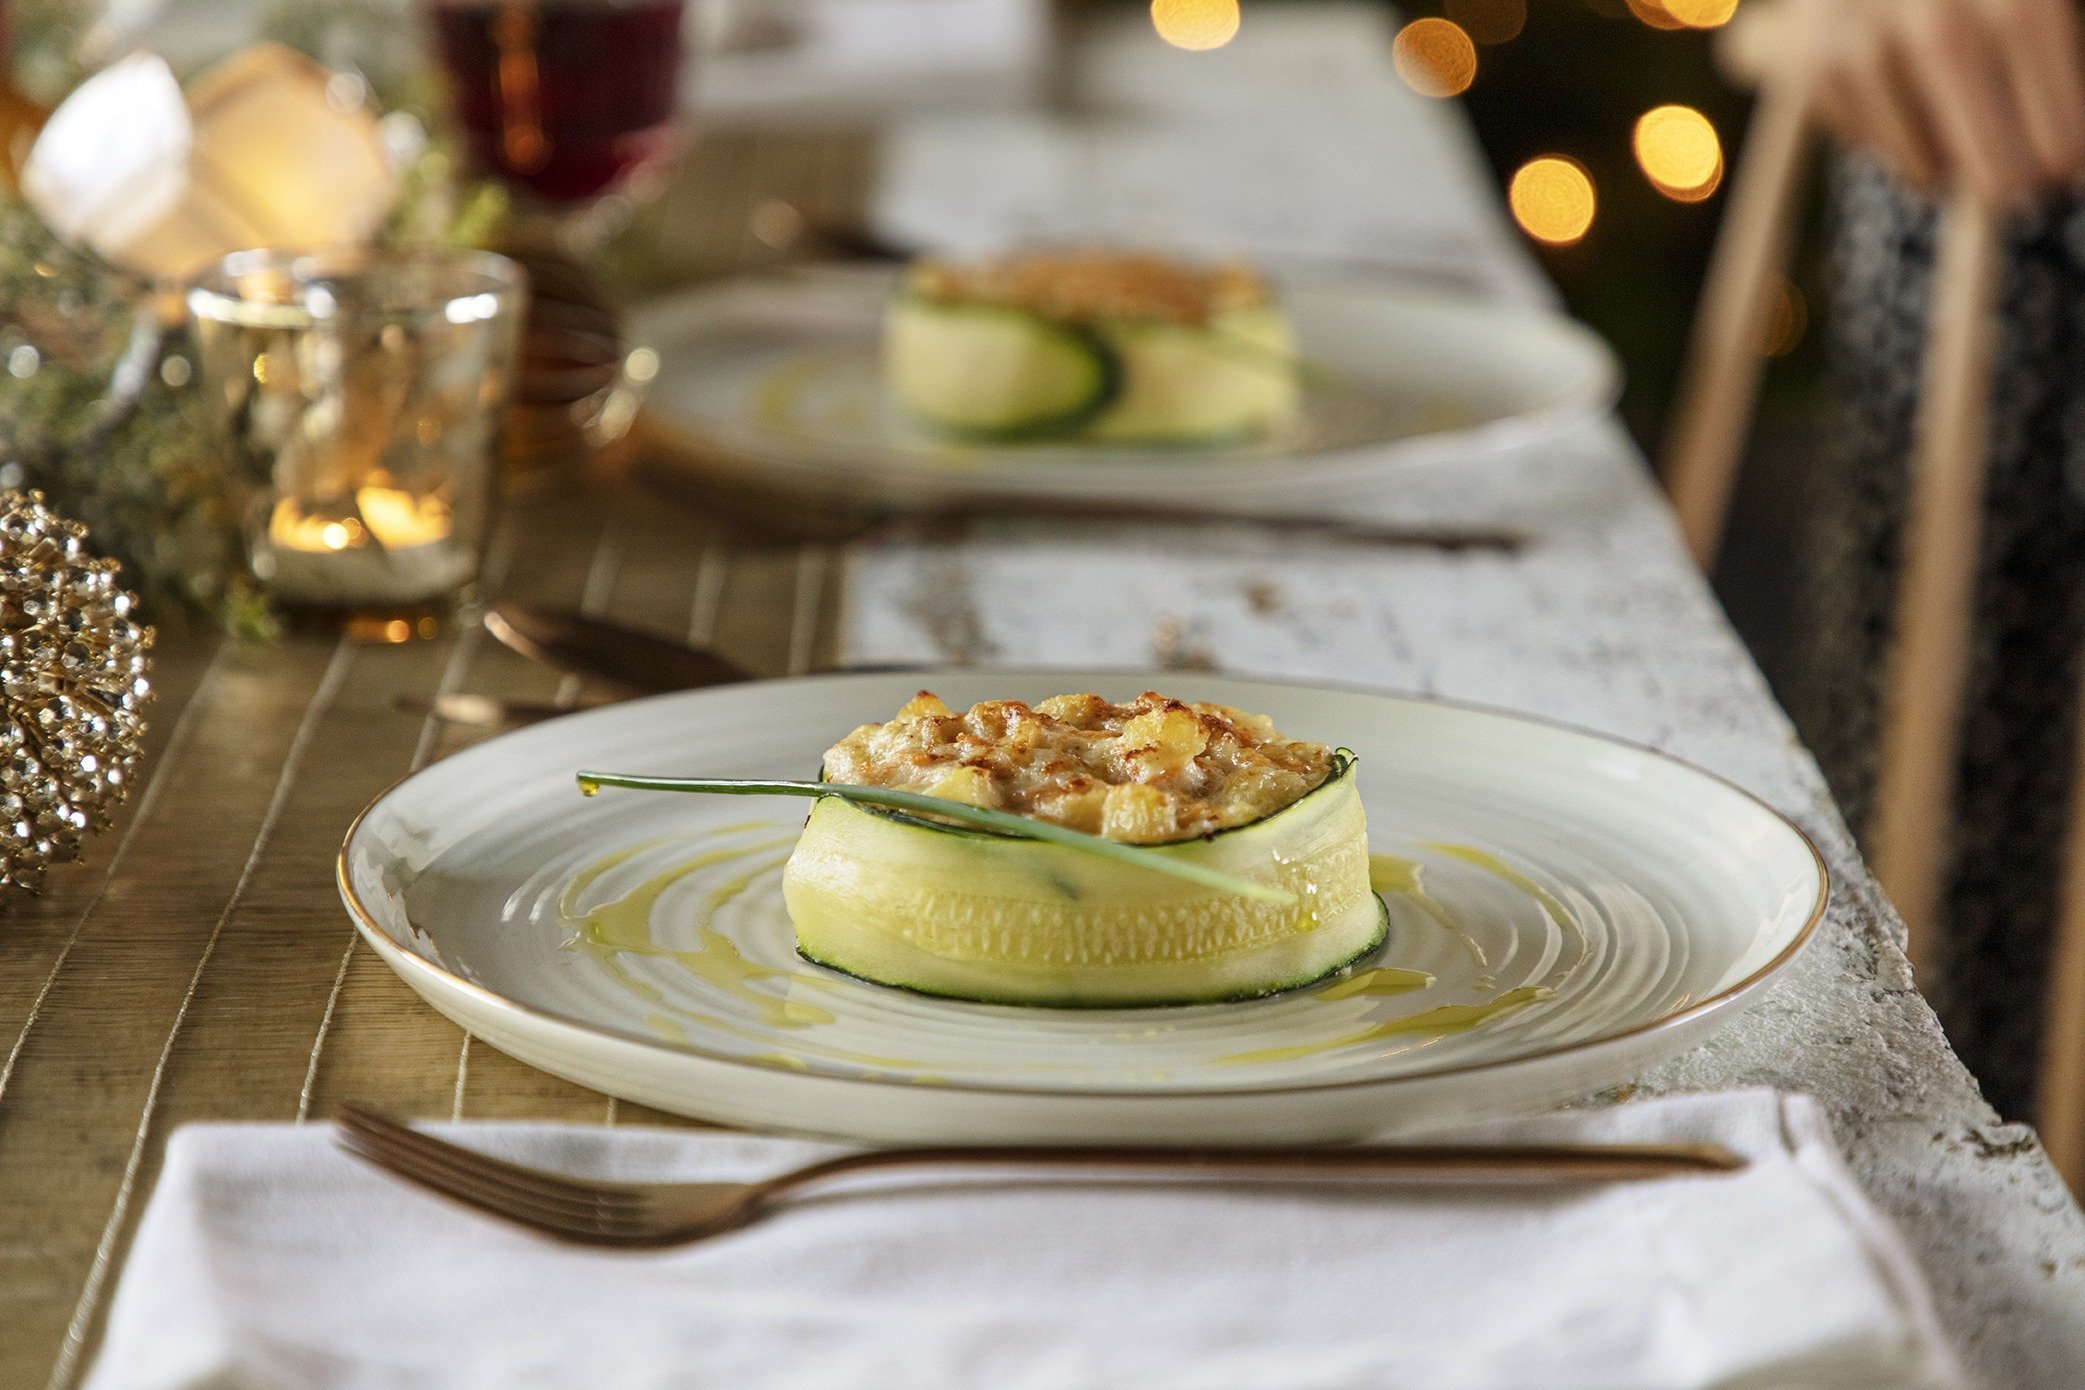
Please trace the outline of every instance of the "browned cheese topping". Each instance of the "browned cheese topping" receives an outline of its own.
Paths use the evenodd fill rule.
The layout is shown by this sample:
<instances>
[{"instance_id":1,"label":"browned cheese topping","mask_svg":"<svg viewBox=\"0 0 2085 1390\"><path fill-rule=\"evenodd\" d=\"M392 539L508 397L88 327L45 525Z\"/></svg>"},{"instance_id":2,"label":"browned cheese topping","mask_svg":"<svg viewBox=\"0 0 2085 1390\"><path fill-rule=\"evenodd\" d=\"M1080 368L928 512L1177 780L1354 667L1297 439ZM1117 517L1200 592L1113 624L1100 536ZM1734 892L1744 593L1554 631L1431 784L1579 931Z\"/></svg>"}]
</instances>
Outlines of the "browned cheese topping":
<instances>
[{"instance_id":1,"label":"browned cheese topping","mask_svg":"<svg viewBox=\"0 0 2085 1390\"><path fill-rule=\"evenodd\" d=\"M913 266L910 283L916 292L940 302L1009 306L1071 323L1126 318L1154 318L1193 327L1225 312L1266 305L1271 298L1267 282L1249 266L1231 261L1199 266L1145 253L1095 251L1030 252L987 261L967 262L924 260Z\"/></svg>"},{"instance_id":2,"label":"browned cheese topping","mask_svg":"<svg viewBox=\"0 0 2085 1390\"><path fill-rule=\"evenodd\" d=\"M824 773L831 782L897 788L1015 813L1130 843L1160 843L1188 839L1257 821L1293 803L1327 779L1333 752L1323 745L1285 738L1266 717L1210 703L1187 703L1150 692L1119 705L1092 694L1059 695L1030 706L1014 700L984 701L958 714L931 693L921 692L886 723L862 725L827 752Z\"/></svg>"}]
</instances>

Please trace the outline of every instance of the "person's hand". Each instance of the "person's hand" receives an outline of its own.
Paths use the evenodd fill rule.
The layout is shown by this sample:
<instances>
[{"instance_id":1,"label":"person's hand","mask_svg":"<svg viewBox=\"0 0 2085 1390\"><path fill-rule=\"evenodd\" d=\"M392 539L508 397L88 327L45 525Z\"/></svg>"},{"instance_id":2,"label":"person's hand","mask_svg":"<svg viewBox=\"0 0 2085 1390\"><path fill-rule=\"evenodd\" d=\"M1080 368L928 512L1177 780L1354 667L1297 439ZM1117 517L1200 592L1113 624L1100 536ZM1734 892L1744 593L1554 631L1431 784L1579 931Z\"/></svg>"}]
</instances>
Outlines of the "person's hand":
<instances>
[{"instance_id":1,"label":"person's hand","mask_svg":"<svg viewBox=\"0 0 2085 1390\"><path fill-rule=\"evenodd\" d=\"M1922 189L1963 189L2004 207L2025 207L2040 195L2085 177L2085 67L2074 0L1794 0L1794 33L1812 73L1814 110L1824 125L1842 139L1868 151L1905 182Z\"/></svg>"}]
</instances>

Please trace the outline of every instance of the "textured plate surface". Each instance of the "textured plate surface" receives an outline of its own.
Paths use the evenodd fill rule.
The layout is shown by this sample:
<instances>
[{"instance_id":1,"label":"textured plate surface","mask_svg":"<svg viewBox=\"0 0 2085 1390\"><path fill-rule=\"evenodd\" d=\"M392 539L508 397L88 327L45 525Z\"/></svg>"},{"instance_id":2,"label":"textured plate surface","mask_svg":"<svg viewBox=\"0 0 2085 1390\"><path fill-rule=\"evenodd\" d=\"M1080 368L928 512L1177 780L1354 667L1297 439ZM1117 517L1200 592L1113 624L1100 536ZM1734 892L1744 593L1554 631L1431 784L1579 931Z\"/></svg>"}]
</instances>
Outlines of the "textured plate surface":
<instances>
[{"instance_id":1,"label":"textured plate surface","mask_svg":"<svg viewBox=\"0 0 2085 1390\"><path fill-rule=\"evenodd\" d=\"M1325 506L1349 499L1356 481L1526 445L1611 406L1620 381L1613 355L1589 330L1559 316L1423 291L1377 276L1316 272L1285 279L1280 292L1295 322L1307 377L1304 411L1293 429L1247 447L1157 450L1054 445L975 446L950 443L908 421L881 389L876 356L882 309L894 283L890 271L823 268L773 278L741 280L652 303L636 314L635 331L662 359L647 406L665 426L699 447L706 467L773 484L919 504L1004 494L1178 502L1187 487L1203 504Z\"/></svg>"},{"instance_id":2,"label":"textured plate surface","mask_svg":"<svg viewBox=\"0 0 2085 1390\"><path fill-rule=\"evenodd\" d=\"M1616 1083L1693 1042L1792 958L1822 911L1825 873L1807 840L1780 816L1729 784L1657 754L1550 724L1451 705L1363 692L1174 673L954 671L806 678L666 696L562 719L495 739L428 768L378 800L342 850L342 888L367 937L418 991L481 1037L543 1068L624 1097L723 1121L880 1139L1318 1137L1453 1120L1557 1100ZM1286 733L1353 747L1392 926L1385 950L1353 977L1266 1000L1169 1009L1067 1011L959 1004L861 983L798 960L779 892L779 868L803 816L801 802L609 792L582 799L571 781L577 767L738 776L807 774L829 743L928 685L953 704L1090 689L1120 699L1152 686L1271 714Z\"/></svg>"}]
</instances>

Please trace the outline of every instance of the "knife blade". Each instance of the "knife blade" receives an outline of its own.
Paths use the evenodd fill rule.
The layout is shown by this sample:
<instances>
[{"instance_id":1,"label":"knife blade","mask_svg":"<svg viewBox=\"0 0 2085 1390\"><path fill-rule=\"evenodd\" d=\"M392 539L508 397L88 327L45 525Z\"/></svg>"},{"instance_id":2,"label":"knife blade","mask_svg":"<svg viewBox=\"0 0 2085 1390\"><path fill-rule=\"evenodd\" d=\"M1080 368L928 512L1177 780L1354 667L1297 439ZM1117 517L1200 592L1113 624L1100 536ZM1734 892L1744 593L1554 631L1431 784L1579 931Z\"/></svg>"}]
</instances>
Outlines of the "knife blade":
<instances>
[{"instance_id":1,"label":"knife blade","mask_svg":"<svg viewBox=\"0 0 2085 1390\"><path fill-rule=\"evenodd\" d=\"M755 680L758 674L710 649L691 646L630 627L577 613L504 602L488 609L481 619L487 631L504 645L526 657L565 672L597 682L627 697Z\"/></svg>"}]
</instances>

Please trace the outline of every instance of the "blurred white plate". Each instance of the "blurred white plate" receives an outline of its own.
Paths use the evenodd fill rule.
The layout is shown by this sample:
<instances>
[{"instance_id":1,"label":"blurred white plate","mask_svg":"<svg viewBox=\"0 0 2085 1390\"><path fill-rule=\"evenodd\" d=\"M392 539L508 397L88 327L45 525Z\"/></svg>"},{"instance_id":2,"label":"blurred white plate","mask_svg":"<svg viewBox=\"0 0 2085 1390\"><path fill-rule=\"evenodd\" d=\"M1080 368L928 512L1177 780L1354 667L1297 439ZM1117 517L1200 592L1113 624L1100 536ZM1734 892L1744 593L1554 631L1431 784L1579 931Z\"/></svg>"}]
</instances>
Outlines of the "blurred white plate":
<instances>
[{"instance_id":1,"label":"blurred white plate","mask_svg":"<svg viewBox=\"0 0 2085 1390\"><path fill-rule=\"evenodd\" d=\"M1323 270L1281 278L1309 377L1301 419L1277 438L1231 448L1133 449L1042 443L1001 447L949 442L905 416L881 387L877 359L881 314L896 272L870 268L816 267L767 278L738 280L653 302L633 315L634 337L657 351L661 365L646 405L653 420L703 472L755 484L907 506L1020 496L1093 501L1126 500L1240 510L1329 508L1399 472L1526 448L1610 408L1619 390L1620 370L1608 347L1585 327L1553 313L1451 295L1367 272Z\"/></svg>"},{"instance_id":2,"label":"blurred white plate","mask_svg":"<svg viewBox=\"0 0 2085 1390\"><path fill-rule=\"evenodd\" d=\"M1705 1038L1791 962L1822 914L1826 874L1808 840L1783 818L1732 785L1653 752L1530 719L1377 693L1183 674L969 670L801 678L670 695L577 715L500 737L433 765L382 796L351 830L339 861L344 898L367 939L416 991L479 1038L540 1068L612 1094L725 1123L889 1141L1312 1140L1457 1121L1552 1103L1614 1085ZM798 802L611 792L584 800L572 782L577 767L746 776L805 773L843 732L890 713L924 684L955 704L1089 689L1124 699L1158 681L1179 697L1213 699L1272 715L1287 733L1353 747L1375 851L1417 865L1418 894L1390 884L1391 937L1373 967L1423 972L1433 982L1401 993L1358 990L1351 979L1255 1001L1164 1009L1082 1011L971 1005L867 984L800 961L779 892L779 866L803 819ZM581 946L589 917L624 949Z\"/></svg>"}]
</instances>

